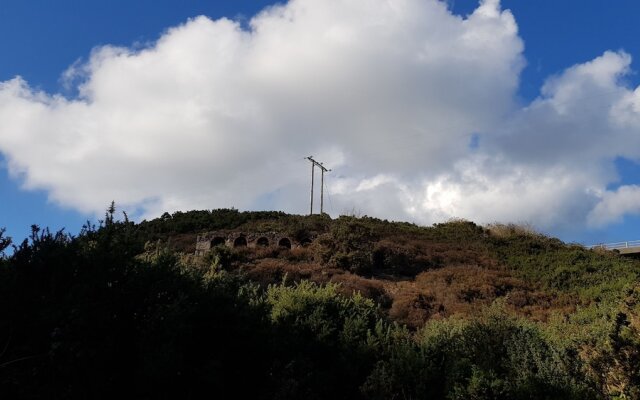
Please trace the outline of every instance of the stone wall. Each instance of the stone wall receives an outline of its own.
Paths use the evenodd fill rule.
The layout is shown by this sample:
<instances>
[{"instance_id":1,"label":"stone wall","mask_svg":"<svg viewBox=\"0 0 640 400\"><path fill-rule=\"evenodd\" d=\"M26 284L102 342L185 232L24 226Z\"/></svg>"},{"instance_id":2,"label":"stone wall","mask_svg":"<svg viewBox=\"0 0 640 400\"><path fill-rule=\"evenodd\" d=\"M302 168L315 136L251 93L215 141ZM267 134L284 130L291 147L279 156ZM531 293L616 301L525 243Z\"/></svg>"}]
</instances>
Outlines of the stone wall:
<instances>
[{"instance_id":1,"label":"stone wall","mask_svg":"<svg viewBox=\"0 0 640 400\"><path fill-rule=\"evenodd\" d=\"M225 231L216 231L203 234L197 236L195 256L202 256L212 248L216 246L225 246L233 248L242 247L277 247L294 248L308 245L312 242L314 238L306 238L302 241L298 241L288 236L278 232L259 233L251 232Z\"/></svg>"}]
</instances>

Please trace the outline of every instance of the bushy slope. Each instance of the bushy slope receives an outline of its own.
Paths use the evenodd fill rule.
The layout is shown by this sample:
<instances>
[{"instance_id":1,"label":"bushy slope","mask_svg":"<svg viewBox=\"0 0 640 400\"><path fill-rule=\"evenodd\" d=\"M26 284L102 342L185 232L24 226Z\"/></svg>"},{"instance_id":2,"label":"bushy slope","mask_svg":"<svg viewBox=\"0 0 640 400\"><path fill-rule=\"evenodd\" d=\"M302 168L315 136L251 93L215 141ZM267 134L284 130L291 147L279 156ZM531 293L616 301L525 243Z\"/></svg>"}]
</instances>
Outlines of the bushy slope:
<instances>
[{"instance_id":1,"label":"bushy slope","mask_svg":"<svg viewBox=\"0 0 640 400\"><path fill-rule=\"evenodd\" d=\"M640 379L640 295L638 262L607 252L598 252L563 243L516 226L482 227L463 220L426 227L367 218L314 216L293 216L280 213L239 213L235 209L178 213L138 224L114 221L113 209L99 228L88 227L76 238L35 229L31 238L18 246L11 257L0 258L0 391L10 398L92 398L132 396L140 398L370 398L374 399L447 398L457 399L604 398L638 398ZM290 250L216 247L203 258L190 255L197 233L219 229L259 232L278 231L296 237L315 236L313 245ZM0 248L8 245L0 233Z\"/></svg>"},{"instance_id":2,"label":"bushy slope","mask_svg":"<svg viewBox=\"0 0 640 400\"><path fill-rule=\"evenodd\" d=\"M613 253L589 250L577 245L566 245L560 241L517 226L496 225L484 227L465 221L457 221L426 227L405 223L396 223L370 218L341 217L333 220L326 216L296 216L279 213L241 213L235 210L215 210L182 213L139 224L137 229L141 237L154 243L160 238L161 246L188 253L193 252L196 233L219 229L235 229L239 232L263 232L276 231L297 238L313 236L317 238L311 247L286 251L279 249L215 249L205 260L205 264L217 259L220 267L232 271L241 271L259 283L279 283L286 273L290 279L311 279L320 283L331 281L341 283L343 291L348 294L355 290L371 296L391 310L391 314L401 322L417 328L431 317L447 317L459 313L468 314L500 298L506 298L506 304L514 310L535 320L546 320L553 311L569 312L598 303L614 303L623 297L625 290L637 282L640 269L638 261L621 257Z\"/></svg>"}]
</instances>

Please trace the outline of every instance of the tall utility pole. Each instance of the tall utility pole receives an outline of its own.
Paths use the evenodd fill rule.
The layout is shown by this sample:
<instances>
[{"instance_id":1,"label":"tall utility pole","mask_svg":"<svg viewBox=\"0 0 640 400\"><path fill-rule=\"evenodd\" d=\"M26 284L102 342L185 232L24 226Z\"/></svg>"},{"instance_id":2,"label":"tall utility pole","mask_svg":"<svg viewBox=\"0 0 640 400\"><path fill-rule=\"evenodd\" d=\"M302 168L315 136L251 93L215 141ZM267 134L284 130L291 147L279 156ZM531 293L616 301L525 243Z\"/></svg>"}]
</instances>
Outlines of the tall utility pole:
<instances>
[{"instance_id":1,"label":"tall utility pole","mask_svg":"<svg viewBox=\"0 0 640 400\"><path fill-rule=\"evenodd\" d=\"M310 215L314 214L313 213L314 187L314 182L315 168L316 162L310 157L307 158L312 162L311 183L311 188L310 207Z\"/></svg>"},{"instance_id":2,"label":"tall utility pole","mask_svg":"<svg viewBox=\"0 0 640 400\"><path fill-rule=\"evenodd\" d=\"M310 214L313 215L314 186L314 182L315 166L319 167L321 171L321 215L323 212L323 208L324 200L323 202L324 190L324 173L331 171L323 166L323 164L313 159L313 156L306 157L312 164L311 188Z\"/></svg>"},{"instance_id":3,"label":"tall utility pole","mask_svg":"<svg viewBox=\"0 0 640 400\"><path fill-rule=\"evenodd\" d=\"M324 173L330 171L323 167L321 162L321 167L320 165L321 171L321 214L323 214L323 208L324 200L323 202L324 194Z\"/></svg>"}]
</instances>

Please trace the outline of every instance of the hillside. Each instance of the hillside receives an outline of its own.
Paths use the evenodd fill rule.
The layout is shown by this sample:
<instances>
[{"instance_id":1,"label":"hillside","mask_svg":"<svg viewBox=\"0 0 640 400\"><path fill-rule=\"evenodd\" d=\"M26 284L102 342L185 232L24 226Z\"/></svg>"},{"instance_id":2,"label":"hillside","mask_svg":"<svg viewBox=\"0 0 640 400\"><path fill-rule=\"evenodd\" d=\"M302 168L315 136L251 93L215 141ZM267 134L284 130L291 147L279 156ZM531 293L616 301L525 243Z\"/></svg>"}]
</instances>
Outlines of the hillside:
<instances>
[{"instance_id":1,"label":"hillside","mask_svg":"<svg viewBox=\"0 0 640 400\"><path fill-rule=\"evenodd\" d=\"M99 228L88 226L75 238L35 228L31 239L17 246L13 255L0 260L0 342L5 349L0 356L3 387L16 397L32 397L44 393L59 393L53 398L76 398L121 395L128 384L141 399L174 394L199 399L204 387L222 397L297 398L639 398L640 370L640 262L611 252L590 250L561 242L516 225L480 226L468 221L456 221L425 227L364 217L295 216L276 212L242 212L227 210L181 212L144 222L116 221L112 208ZM287 237L291 249L272 242L235 246L220 241L199 257L195 255L197 238L213 234L229 237Z\"/></svg>"},{"instance_id":2,"label":"hillside","mask_svg":"<svg viewBox=\"0 0 640 400\"><path fill-rule=\"evenodd\" d=\"M610 252L586 249L578 245L569 245L516 225L492 225L485 228L463 220L423 227L412 224L391 222L368 217L359 218L344 216L333 220L326 216L296 216L270 212L238 212L234 210L215 210L176 214L140 224L139 228L153 245L153 253L158 245L187 255L194 253L197 235L212 231L226 230L229 235L256 234L278 232L295 240L315 238L310 245L289 250L272 246L268 248L233 248L229 246L214 248L203 258L189 258L189 262L205 267L215 262L220 269L244 274L250 279L263 285L279 283L286 277L291 281L306 279L319 283L338 282L342 293L349 294L355 291L375 300L388 310L392 319L414 328L422 326L427 319L473 314L498 299L503 299L509 310L537 321L545 321L554 313L572 313L579 307L588 307L596 304L619 301L630 283L636 282L640 273L640 262Z\"/></svg>"}]
</instances>

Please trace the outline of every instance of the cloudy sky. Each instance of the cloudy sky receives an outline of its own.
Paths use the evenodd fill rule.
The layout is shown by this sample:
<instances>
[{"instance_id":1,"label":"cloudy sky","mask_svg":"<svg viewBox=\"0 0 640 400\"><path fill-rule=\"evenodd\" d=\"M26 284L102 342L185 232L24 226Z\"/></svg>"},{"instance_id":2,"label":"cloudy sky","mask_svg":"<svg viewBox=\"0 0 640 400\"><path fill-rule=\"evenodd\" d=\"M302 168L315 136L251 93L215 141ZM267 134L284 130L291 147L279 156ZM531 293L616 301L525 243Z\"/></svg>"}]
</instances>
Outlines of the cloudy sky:
<instances>
[{"instance_id":1,"label":"cloudy sky","mask_svg":"<svg viewBox=\"0 0 640 400\"><path fill-rule=\"evenodd\" d=\"M333 215L354 213L427 224L463 217L480 223L503 222L527 223L567 241L590 243L640 239L640 98L638 2L621 0L615 6L599 1L581 3L580 10L556 1L294 0L274 5L267 1L202 2L196 1L117 0L94 6L77 1L3 0L0 10L0 224L21 239L31 223L77 231L83 221L101 216L111 199L138 219L155 217L166 211L234 207L243 210L282 210L293 213L307 213L310 167L304 157L312 155L332 169L326 178L326 209Z\"/></svg>"}]
</instances>

